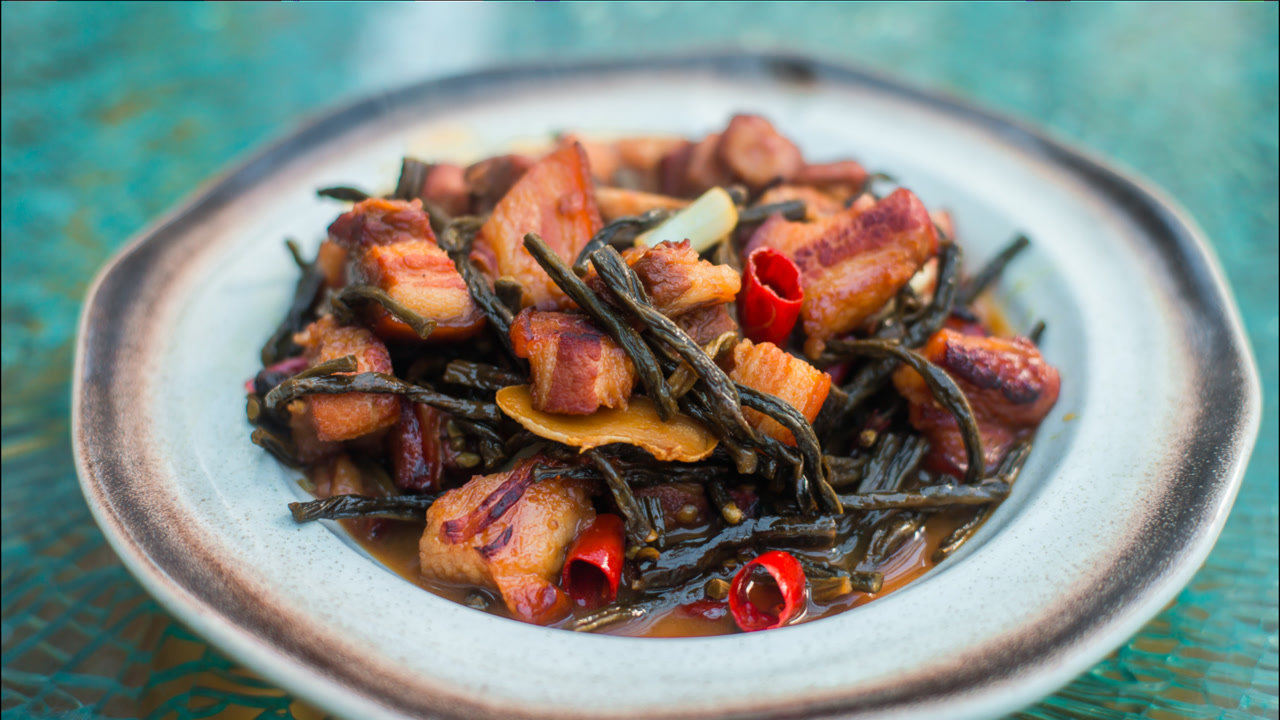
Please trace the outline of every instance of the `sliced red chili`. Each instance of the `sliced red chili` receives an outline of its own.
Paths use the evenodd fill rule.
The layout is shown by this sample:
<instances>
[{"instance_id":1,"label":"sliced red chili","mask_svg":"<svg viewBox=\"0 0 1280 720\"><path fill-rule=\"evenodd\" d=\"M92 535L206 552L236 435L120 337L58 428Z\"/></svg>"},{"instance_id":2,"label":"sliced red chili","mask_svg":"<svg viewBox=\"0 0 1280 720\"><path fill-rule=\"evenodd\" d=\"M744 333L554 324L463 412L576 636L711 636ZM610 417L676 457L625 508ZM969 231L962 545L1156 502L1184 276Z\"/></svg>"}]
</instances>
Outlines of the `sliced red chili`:
<instances>
[{"instance_id":1,"label":"sliced red chili","mask_svg":"<svg viewBox=\"0 0 1280 720\"><path fill-rule=\"evenodd\" d=\"M579 606L596 607L613 601L616 597L624 562L624 523L617 515L600 514L577 537L567 553L562 573L562 588Z\"/></svg>"},{"instance_id":2,"label":"sliced red chili","mask_svg":"<svg viewBox=\"0 0 1280 720\"><path fill-rule=\"evenodd\" d=\"M768 342L781 345L787 340L798 318L803 298L799 269L791 259L774 249L762 246L748 256L744 271L742 287L737 300L740 321L744 334L754 342Z\"/></svg>"},{"instance_id":3,"label":"sliced red chili","mask_svg":"<svg viewBox=\"0 0 1280 720\"><path fill-rule=\"evenodd\" d=\"M747 632L777 628L787 624L799 614L804 606L806 581L802 566L794 556L784 551L771 551L761 555L745 565L735 575L729 591L729 609L738 627Z\"/></svg>"}]
</instances>

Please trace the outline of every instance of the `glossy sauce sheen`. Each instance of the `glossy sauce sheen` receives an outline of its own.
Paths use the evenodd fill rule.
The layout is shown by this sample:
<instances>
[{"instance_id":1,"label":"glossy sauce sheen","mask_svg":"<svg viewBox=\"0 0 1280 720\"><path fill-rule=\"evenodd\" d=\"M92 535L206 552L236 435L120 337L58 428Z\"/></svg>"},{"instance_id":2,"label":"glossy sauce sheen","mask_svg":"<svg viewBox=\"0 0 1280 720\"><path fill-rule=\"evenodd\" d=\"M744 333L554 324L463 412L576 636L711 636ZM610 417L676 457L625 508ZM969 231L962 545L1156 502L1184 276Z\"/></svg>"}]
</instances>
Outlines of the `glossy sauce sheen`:
<instances>
[{"instance_id":1,"label":"glossy sauce sheen","mask_svg":"<svg viewBox=\"0 0 1280 720\"><path fill-rule=\"evenodd\" d=\"M504 617L512 617L500 599L489 593L464 586L425 579L419 570L418 542L426 524L406 522L382 522L376 537L368 537L367 527L357 524L368 521L340 521L344 528L376 559L412 583L448 600L472 606L468 599L484 598L487 602L486 611ZM884 575L882 591L874 594L856 592L827 604L817 604L808 596L806 608L793 623L820 619L873 601L900 589L924 574L934 566L930 557L941 541L964 518L940 512L929 519L925 527L907 542L877 569ZM698 613L677 607L667 611L626 623L620 623L600 629L596 633L642 637L682 637L720 635L740 632L727 612ZM586 611L578 609L576 615L587 615ZM566 620L555 627L567 626L570 621Z\"/></svg>"}]
</instances>

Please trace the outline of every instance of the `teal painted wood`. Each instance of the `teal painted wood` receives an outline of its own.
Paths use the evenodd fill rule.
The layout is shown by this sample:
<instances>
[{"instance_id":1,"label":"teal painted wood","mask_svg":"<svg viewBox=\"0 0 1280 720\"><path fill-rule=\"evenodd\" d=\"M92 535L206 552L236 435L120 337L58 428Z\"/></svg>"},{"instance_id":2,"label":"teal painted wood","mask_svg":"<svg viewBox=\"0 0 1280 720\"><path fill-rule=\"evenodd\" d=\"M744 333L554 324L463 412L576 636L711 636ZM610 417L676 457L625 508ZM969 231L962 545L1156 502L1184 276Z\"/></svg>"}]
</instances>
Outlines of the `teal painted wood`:
<instances>
[{"instance_id":1,"label":"teal painted wood","mask_svg":"<svg viewBox=\"0 0 1280 720\"><path fill-rule=\"evenodd\" d=\"M1024 717L1277 717L1277 692L1277 373L1277 52L1277 5L856 5L646 5L445 6L3 5L2 143L2 374L3 570L0 576L3 717L207 717L240 709L248 716L303 717L308 710L250 677L168 619L116 562L82 503L69 457L68 415L71 347L79 305L92 274L128 237L238 155L295 127L300 117L355 97L422 77L538 57L594 57L738 46L792 49L856 63L1013 114L1141 172L1178 198L1207 231L1235 291L1261 368L1265 392L1264 425L1238 501L1212 556L1177 600L1125 646L1055 695L1023 713Z\"/></svg>"}]
</instances>

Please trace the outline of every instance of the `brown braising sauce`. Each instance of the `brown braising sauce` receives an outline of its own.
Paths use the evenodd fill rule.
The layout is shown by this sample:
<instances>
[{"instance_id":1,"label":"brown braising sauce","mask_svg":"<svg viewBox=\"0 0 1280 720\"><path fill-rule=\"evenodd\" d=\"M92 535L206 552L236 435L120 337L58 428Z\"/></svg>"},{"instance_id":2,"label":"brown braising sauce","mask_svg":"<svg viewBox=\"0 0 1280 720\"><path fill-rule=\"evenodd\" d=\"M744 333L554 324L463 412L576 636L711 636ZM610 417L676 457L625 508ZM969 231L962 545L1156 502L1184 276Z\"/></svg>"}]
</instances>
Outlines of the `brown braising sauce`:
<instances>
[{"instance_id":1,"label":"brown braising sauce","mask_svg":"<svg viewBox=\"0 0 1280 720\"><path fill-rule=\"evenodd\" d=\"M489 591L431 580L422 575L419 568L418 543L426 524L386 520L376 524L365 520L339 521L369 554L408 581L441 597L504 617L511 617L501 600ZM932 554L942 539L960 523L965 515L945 512L933 515L919 532L910 538L880 566L873 568L883 574L883 585L880 592L873 594L857 592L820 605L808 595L806 609L796 622L803 622L827 617L881 598L906 586L933 568ZM671 608L633 621L614 624L594 631L601 634L641 637L686 637L740 633L723 602L704 600L695 603ZM574 618L586 615L588 611L577 609L574 616L555 626L562 627L570 626Z\"/></svg>"}]
</instances>

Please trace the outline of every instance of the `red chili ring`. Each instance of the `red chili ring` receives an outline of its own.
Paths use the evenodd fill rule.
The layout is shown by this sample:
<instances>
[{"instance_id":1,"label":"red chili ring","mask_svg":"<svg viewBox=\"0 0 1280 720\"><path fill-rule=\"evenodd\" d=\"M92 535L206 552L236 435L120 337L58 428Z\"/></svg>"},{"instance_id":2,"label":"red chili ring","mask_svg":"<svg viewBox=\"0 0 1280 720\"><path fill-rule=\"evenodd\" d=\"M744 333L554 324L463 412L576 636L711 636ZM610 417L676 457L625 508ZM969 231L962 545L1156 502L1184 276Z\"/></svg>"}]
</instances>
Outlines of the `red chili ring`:
<instances>
[{"instance_id":1,"label":"red chili ring","mask_svg":"<svg viewBox=\"0 0 1280 720\"><path fill-rule=\"evenodd\" d=\"M624 523L616 514L600 514L577 537L567 553L562 572L561 585L565 592L580 606L597 607L613 601L616 597L624 563Z\"/></svg>"},{"instance_id":2,"label":"red chili ring","mask_svg":"<svg viewBox=\"0 0 1280 720\"><path fill-rule=\"evenodd\" d=\"M780 345L787 340L798 318L803 298L799 269L791 259L773 248L763 247L755 250L748 256L743 275L742 289L738 298L739 317L744 334L754 342L770 342Z\"/></svg>"},{"instance_id":3,"label":"red chili ring","mask_svg":"<svg viewBox=\"0 0 1280 720\"><path fill-rule=\"evenodd\" d=\"M771 551L759 556L739 569L735 575L730 588L729 599L730 612L739 628L747 632L777 628L787 624L795 618L804 607L806 580L803 569L799 561L789 553L781 551ZM759 608L749 595L753 572L757 567L765 570L773 580L781 597L781 605L773 608Z\"/></svg>"}]
</instances>

